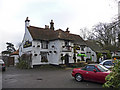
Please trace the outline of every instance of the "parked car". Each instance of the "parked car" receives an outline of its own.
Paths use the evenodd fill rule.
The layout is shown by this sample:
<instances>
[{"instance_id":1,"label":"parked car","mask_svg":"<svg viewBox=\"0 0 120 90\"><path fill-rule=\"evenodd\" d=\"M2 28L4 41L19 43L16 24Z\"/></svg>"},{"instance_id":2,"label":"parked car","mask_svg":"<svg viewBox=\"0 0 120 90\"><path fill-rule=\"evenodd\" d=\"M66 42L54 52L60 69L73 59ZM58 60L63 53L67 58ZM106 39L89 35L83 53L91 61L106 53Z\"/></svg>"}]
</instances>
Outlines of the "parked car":
<instances>
[{"instance_id":1,"label":"parked car","mask_svg":"<svg viewBox=\"0 0 120 90\"><path fill-rule=\"evenodd\" d=\"M96 64L89 64L84 67L82 68L74 68L72 72L72 76L76 79L75 80L79 82L83 80L94 81L94 82L105 83L106 81L105 82L105 77L109 74L110 74L111 71L103 66L104 65Z\"/></svg>"},{"instance_id":2,"label":"parked car","mask_svg":"<svg viewBox=\"0 0 120 90\"><path fill-rule=\"evenodd\" d=\"M6 69L4 61L1 59L0 60L0 67L1 71L5 71Z\"/></svg>"},{"instance_id":3,"label":"parked car","mask_svg":"<svg viewBox=\"0 0 120 90\"><path fill-rule=\"evenodd\" d=\"M109 60L105 60L100 63L99 64L104 66L109 69L113 67L114 67L114 60L110 59Z\"/></svg>"}]
</instances>

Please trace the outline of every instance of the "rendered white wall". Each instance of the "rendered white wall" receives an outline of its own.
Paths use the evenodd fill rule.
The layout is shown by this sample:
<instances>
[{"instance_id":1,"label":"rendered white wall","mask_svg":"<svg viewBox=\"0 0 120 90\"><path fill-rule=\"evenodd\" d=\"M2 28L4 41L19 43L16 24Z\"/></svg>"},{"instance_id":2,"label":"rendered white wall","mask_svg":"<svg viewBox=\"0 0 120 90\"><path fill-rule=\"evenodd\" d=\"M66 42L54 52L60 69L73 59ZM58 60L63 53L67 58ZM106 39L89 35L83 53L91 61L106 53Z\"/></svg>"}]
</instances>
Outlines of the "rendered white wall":
<instances>
[{"instance_id":1,"label":"rendered white wall","mask_svg":"<svg viewBox=\"0 0 120 90\"><path fill-rule=\"evenodd\" d=\"M60 44L60 40L53 40L55 41L51 41L49 42L49 46L48 50L53 52L51 54L50 52L48 57L49 57L50 64L54 64L58 65L59 64L60 54L60 49L61 45ZM55 50L56 52L55 54L54 52ZM53 46L55 47L52 47Z\"/></svg>"},{"instance_id":2,"label":"rendered white wall","mask_svg":"<svg viewBox=\"0 0 120 90\"><path fill-rule=\"evenodd\" d=\"M24 43L28 40L31 41L33 41L31 34L29 32L27 27L29 26L29 22L25 22L25 33L21 44L19 48L19 56L20 56L25 53L28 52L32 51L32 47L23 48Z\"/></svg>"},{"instance_id":3,"label":"rendered white wall","mask_svg":"<svg viewBox=\"0 0 120 90\"><path fill-rule=\"evenodd\" d=\"M36 65L45 64L49 64L49 59L48 60L48 62L41 62L41 57L40 53L41 51L46 52L48 52L48 49L42 49L41 46L41 41L33 41L32 44L32 65ZM34 54L37 54L37 56L34 56ZM38 47L36 46L40 45L40 47ZM48 57L48 55L46 56ZM36 47L33 47L34 46Z\"/></svg>"}]
</instances>

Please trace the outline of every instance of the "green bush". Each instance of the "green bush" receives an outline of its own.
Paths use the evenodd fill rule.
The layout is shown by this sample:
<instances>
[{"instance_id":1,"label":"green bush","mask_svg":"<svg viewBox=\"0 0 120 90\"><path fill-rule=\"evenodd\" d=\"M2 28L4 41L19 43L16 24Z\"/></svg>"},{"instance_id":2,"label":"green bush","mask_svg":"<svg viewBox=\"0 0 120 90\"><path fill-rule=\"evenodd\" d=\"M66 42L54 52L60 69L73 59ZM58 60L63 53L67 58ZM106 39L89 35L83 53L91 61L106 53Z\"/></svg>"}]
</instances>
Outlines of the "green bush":
<instances>
[{"instance_id":1,"label":"green bush","mask_svg":"<svg viewBox=\"0 0 120 90\"><path fill-rule=\"evenodd\" d=\"M105 79L106 80L106 84L105 82L103 86L105 88L112 88L110 87L115 88L120 88L120 61L118 60L113 61L116 63L114 67L112 68L112 72L108 75L107 75Z\"/></svg>"},{"instance_id":2,"label":"green bush","mask_svg":"<svg viewBox=\"0 0 120 90\"><path fill-rule=\"evenodd\" d=\"M29 69L30 67L26 61L24 60L19 60L19 63L17 63L17 67L21 69Z\"/></svg>"},{"instance_id":3,"label":"green bush","mask_svg":"<svg viewBox=\"0 0 120 90\"><path fill-rule=\"evenodd\" d=\"M42 59L41 62L48 62L48 60L46 59Z\"/></svg>"},{"instance_id":4,"label":"green bush","mask_svg":"<svg viewBox=\"0 0 120 90\"><path fill-rule=\"evenodd\" d=\"M99 63L99 58L101 58L102 54L103 53L97 53L97 63Z\"/></svg>"},{"instance_id":5,"label":"green bush","mask_svg":"<svg viewBox=\"0 0 120 90\"><path fill-rule=\"evenodd\" d=\"M83 67L87 65L88 64L84 61L79 61L79 62L71 64L70 66L74 68Z\"/></svg>"},{"instance_id":6,"label":"green bush","mask_svg":"<svg viewBox=\"0 0 120 90\"><path fill-rule=\"evenodd\" d=\"M88 64L84 61L79 61L81 62L77 63L78 67L83 67L87 65Z\"/></svg>"},{"instance_id":7,"label":"green bush","mask_svg":"<svg viewBox=\"0 0 120 90\"><path fill-rule=\"evenodd\" d=\"M107 59L111 59L112 55L111 56L110 52L107 52Z\"/></svg>"},{"instance_id":8,"label":"green bush","mask_svg":"<svg viewBox=\"0 0 120 90\"><path fill-rule=\"evenodd\" d=\"M71 65L73 68L77 68L79 66L77 64L73 64Z\"/></svg>"},{"instance_id":9,"label":"green bush","mask_svg":"<svg viewBox=\"0 0 120 90\"><path fill-rule=\"evenodd\" d=\"M120 56L114 56L111 58L115 59L113 58L120 59Z\"/></svg>"},{"instance_id":10,"label":"green bush","mask_svg":"<svg viewBox=\"0 0 120 90\"><path fill-rule=\"evenodd\" d=\"M77 59L77 62L80 62L80 59Z\"/></svg>"},{"instance_id":11,"label":"green bush","mask_svg":"<svg viewBox=\"0 0 120 90\"><path fill-rule=\"evenodd\" d=\"M89 61L86 63L90 64L94 64L96 62L92 61Z\"/></svg>"}]
</instances>

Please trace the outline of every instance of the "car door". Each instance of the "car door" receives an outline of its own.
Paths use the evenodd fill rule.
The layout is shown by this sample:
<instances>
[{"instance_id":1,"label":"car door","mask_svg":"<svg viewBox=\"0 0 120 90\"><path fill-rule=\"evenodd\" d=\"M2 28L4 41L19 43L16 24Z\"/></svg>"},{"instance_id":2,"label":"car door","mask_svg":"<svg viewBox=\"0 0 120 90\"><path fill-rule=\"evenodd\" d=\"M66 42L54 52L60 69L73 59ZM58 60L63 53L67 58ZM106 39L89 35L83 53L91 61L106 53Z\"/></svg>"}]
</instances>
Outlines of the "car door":
<instances>
[{"instance_id":1,"label":"car door","mask_svg":"<svg viewBox=\"0 0 120 90\"><path fill-rule=\"evenodd\" d=\"M99 70L98 69L95 65L94 68L96 71L95 73L93 70L92 76L93 74L92 79L93 81L98 82L104 82L105 80L105 74Z\"/></svg>"},{"instance_id":2,"label":"car door","mask_svg":"<svg viewBox=\"0 0 120 90\"><path fill-rule=\"evenodd\" d=\"M86 69L84 73L85 79L86 80L98 82L103 82L104 80L104 76L101 71L100 71L93 65L88 65L90 66L86 66ZM95 73L93 70L94 68L96 71Z\"/></svg>"},{"instance_id":3,"label":"car door","mask_svg":"<svg viewBox=\"0 0 120 90\"><path fill-rule=\"evenodd\" d=\"M105 82L105 77L106 75L102 72L95 72L95 77L96 75L95 80L97 82L101 82L101 83Z\"/></svg>"},{"instance_id":4,"label":"car door","mask_svg":"<svg viewBox=\"0 0 120 90\"><path fill-rule=\"evenodd\" d=\"M94 65L89 65L87 66L86 67L86 71L85 69L84 75L86 80L95 81L95 74L93 70L94 69Z\"/></svg>"}]
</instances>

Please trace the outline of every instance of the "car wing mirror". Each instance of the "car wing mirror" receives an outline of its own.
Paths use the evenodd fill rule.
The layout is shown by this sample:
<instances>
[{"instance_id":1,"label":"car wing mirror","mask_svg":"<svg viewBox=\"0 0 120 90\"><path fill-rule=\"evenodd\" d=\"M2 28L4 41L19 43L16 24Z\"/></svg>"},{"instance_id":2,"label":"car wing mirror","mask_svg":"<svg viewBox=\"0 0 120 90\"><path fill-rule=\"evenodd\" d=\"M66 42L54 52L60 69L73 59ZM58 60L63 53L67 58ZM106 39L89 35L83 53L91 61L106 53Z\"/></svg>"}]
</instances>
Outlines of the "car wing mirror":
<instances>
[{"instance_id":1,"label":"car wing mirror","mask_svg":"<svg viewBox=\"0 0 120 90\"><path fill-rule=\"evenodd\" d=\"M97 72L95 71L97 70L93 69L94 72Z\"/></svg>"}]
</instances>

